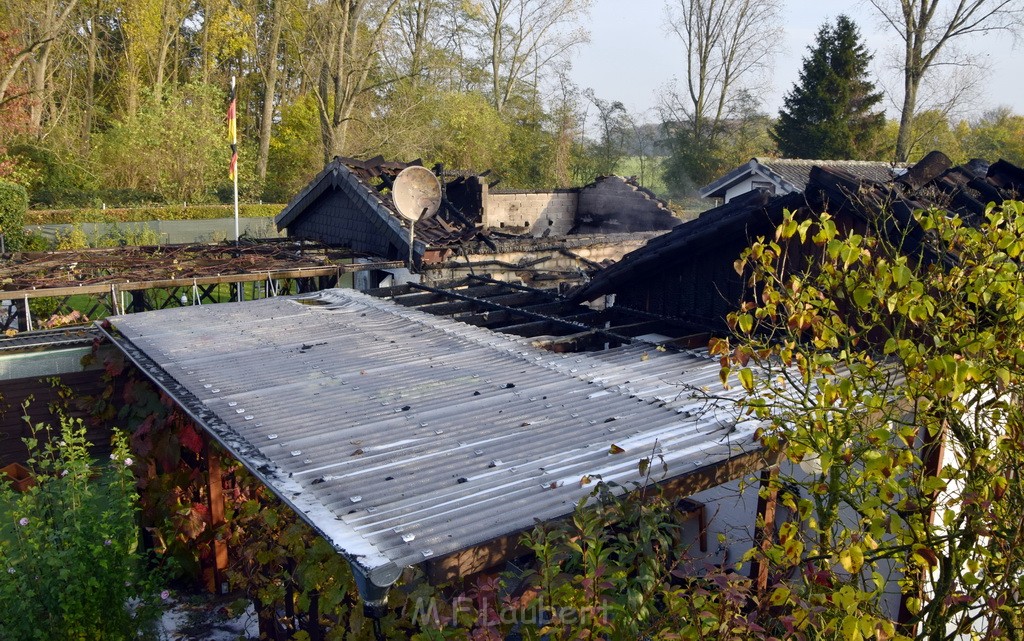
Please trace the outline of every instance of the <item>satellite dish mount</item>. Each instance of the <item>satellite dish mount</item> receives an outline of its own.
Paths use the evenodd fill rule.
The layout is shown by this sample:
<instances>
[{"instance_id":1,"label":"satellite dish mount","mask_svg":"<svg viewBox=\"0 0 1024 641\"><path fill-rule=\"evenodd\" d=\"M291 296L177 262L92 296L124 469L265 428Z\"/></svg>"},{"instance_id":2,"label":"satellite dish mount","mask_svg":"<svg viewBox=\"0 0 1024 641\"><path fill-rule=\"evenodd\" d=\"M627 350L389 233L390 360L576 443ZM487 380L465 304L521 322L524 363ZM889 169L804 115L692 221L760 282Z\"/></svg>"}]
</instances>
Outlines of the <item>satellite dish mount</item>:
<instances>
[{"instance_id":1,"label":"satellite dish mount","mask_svg":"<svg viewBox=\"0 0 1024 641\"><path fill-rule=\"evenodd\" d=\"M436 176L427 168L420 166L409 166L401 171L396 177L392 186L392 199L399 214L410 222L409 248L408 269L413 272L415 223L422 218L435 214L440 207L442 199L442 187Z\"/></svg>"}]
</instances>

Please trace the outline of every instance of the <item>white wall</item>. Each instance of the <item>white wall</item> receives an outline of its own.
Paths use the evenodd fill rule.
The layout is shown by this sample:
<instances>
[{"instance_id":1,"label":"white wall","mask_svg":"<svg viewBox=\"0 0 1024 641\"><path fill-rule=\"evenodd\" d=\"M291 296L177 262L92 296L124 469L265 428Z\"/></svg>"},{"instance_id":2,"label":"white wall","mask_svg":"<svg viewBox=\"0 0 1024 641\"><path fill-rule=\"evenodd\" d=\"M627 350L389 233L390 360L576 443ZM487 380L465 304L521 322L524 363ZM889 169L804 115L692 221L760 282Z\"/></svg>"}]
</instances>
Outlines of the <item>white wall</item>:
<instances>
[{"instance_id":1,"label":"white wall","mask_svg":"<svg viewBox=\"0 0 1024 641\"><path fill-rule=\"evenodd\" d=\"M755 175L739 183L726 191L724 202L727 203L733 198L747 193L753 189L753 183L757 182L761 183L770 182L776 186L776 194L781 195L789 192L782 189L772 181L763 176L755 174Z\"/></svg>"}]
</instances>

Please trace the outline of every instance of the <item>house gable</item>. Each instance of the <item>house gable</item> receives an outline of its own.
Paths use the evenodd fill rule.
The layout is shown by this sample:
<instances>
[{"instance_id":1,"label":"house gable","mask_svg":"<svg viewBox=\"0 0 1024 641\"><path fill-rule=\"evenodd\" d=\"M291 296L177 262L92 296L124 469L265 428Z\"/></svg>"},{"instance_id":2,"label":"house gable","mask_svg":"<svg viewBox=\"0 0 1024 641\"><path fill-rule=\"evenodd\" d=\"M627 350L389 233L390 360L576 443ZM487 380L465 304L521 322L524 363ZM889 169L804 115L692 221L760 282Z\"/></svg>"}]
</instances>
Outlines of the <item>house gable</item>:
<instances>
[{"instance_id":1,"label":"house gable","mask_svg":"<svg viewBox=\"0 0 1024 641\"><path fill-rule=\"evenodd\" d=\"M859 179L881 182L891 180L903 172L903 166L879 161L785 159L769 158L754 158L699 190L700 197L721 199L727 204L734 198L757 188L771 195L782 195L804 192L807 188L812 169L818 167L845 172Z\"/></svg>"},{"instance_id":2,"label":"house gable","mask_svg":"<svg viewBox=\"0 0 1024 641\"><path fill-rule=\"evenodd\" d=\"M371 188L360 181L346 165L336 158L301 192L285 208L274 220L279 230L287 228L290 236L323 242L391 260L406 259L409 252L409 234L397 217L371 192ZM416 255L422 255L426 245L416 242Z\"/></svg>"}]
</instances>

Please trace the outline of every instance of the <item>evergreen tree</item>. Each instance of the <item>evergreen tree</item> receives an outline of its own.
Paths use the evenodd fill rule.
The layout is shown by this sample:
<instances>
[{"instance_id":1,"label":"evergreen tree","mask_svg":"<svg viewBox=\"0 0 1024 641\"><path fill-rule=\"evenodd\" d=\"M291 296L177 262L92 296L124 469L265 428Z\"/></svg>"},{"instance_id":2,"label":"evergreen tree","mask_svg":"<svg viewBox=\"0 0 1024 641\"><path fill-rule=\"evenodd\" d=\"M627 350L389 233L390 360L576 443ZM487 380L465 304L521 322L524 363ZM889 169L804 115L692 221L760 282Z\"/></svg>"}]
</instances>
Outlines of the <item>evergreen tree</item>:
<instances>
[{"instance_id":1,"label":"evergreen tree","mask_svg":"<svg viewBox=\"0 0 1024 641\"><path fill-rule=\"evenodd\" d=\"M834 26L827 23L821 27L808 57L804 59L799 81L787 95L777 123L771 135L784 158L865 159L871 155L878 135L884 127L885 117L881 111L872 111L883 98L867 77L868 67L872 57L862 42L856 24L846 16L840 14Z\"/></svg>"}]
</instances>

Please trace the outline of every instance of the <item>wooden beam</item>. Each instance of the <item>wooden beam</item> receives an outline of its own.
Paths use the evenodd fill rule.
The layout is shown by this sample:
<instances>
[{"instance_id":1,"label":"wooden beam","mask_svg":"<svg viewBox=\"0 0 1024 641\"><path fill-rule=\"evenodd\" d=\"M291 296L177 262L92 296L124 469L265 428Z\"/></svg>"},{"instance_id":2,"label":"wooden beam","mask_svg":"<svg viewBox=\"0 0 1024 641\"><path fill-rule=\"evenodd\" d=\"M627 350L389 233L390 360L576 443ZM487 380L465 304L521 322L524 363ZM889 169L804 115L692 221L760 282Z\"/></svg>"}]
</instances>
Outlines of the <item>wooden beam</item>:
<instances>
[{"instance_id":1,"label":"wooden beam","mask_svg":"<svg viewBox=\"0 0 1024 641\"><path fill-rule=\"evenodd\" d=\"M517 316L511 312L503 310L495 311L471 312L458 313L451 316L452 319L464 323L476 326L489 328L495 326L510 322L516 318L522 318L522 316Z\"/></svg>"},{"instance_id":2,"label":"wooden beam","mask_svg":"<svg viewBox=\"0 0 1024 641\"><path fill-rule=\"evenodd\" d=\"M425 570L430 582L435 585L450 583L462 578L488 570L530 551L520 542L524 529L492 540L482 544L456 552L447 556L426 562Z\"/></svg>"},{"instance_id":3,"label":"wooden beam","mask_svg":"<svg viewBox=\"0 0 1024 641\"><path fill-rule=\"evenodd\" d=\"M761 472L760 488L758 497L754 539L755 546L762 553L762 557L755 557L750 566L750 577L754 582L757 592L762 593L767 590L769 575L769 566L764 560L763 554L767 552L773 544L777 507L777 489L775 481L779 471L777 465Z\"/></svg>"},{"instance_id":4,"label":"wooden beam","mask_svg":"<svg viewBox=\"0 0 1024 641\"><path fill-rule=\"evenodd\" d=\"M670 495L686 498L700 492L755 473L778 464L780 455L762 450L757 450L735 456L723 461L702 467L687 474L669 479L660 483Z\"/></svg>"},{"instance_id":5,"label":"wooden beam","mask_svg":"<svg viewBox=\"0 0 1024 641\"><path fill-rule=\"evenodd\" d=\"M431 581L447 582L491 569L529 551L520 544L522 531L518 531L431 561L426 564L427 574ZM697 469L689 473L659 483L665 490L667 495L685 499L699 492L778 465L780 454L758 450L741 454Z\"/></svg>"},{"instance_id":6,"label":"wooden beam","mask_svg":"<svg viewBox=\"0 0 1024 641\"><path fill-rule=\"evenodd\" d=\"M215 534L211 544L214 560L213 583L211 592L215 594L221 594L221 586L227 581L225 572L228 566L228 550L226 541L223 539L225 519L225 506L220 454L215 446L211 444L208 436L204 439L206 443L206 454L208 469L208 496L212 530Z\"/></svg>"},{"instance_id":7,"label":"wooden beam","mask_svg":"<svg viewBox=\"0 0 1024 641\"><path fill-rule=\"evenodd\" d=\"M97 284L18 290L0 290L0 298L13 299L71 296L86 294L109 294L112 285L119 291L129 291L197 285L214 285L228 283L263 281L270 279L286 279L336 276L340 273L396 268L404 265L401 261L387 261L387 262L338 265L257 271L245 273L190 277L142 281L132 281L125 279L113 279Z\"/></svg>"},{"instance_id":8,"label":"wooden beam","mask_svg":"<svg viewBox=\"0 0 1024 641\"><path fill-rule=\"evenodd\" d=\"M572 330L566 327L550 321L527 321L529 322L503 326L493 326L489 329L502 333L519 335L525 338L530 338L540 336L561 335Z\"/></svg>"}]
</instances>

